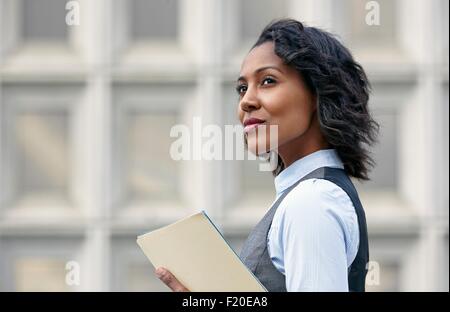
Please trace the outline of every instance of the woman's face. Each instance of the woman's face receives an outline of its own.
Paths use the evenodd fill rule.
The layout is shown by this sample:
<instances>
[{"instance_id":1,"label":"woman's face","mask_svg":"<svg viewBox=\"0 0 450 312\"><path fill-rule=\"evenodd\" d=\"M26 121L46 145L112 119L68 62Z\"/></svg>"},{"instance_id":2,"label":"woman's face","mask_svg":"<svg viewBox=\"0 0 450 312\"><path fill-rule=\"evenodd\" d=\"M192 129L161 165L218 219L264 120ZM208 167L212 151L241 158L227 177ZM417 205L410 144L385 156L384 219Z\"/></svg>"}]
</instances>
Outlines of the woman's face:
<instances>
[{"instance_id":1,"label":"woman's face","mask_svg":"<svg viewBox=\"0 0 450 312\"><path fill-rule=\"evenodd\" d=\"M301 144L303 140L298 140L307 133L312 122L312 117L315 110L315 96L309 91L299 73L293 68L285 64L274 52L274 43L266 42L252 49L244 60L241 67L240 76L237 82L237 89L239 96L238 114L240 122L243 124L249 150L256 155L270 151L270 140L275 140L269 136L270 126L278 126L278 138L276 143L272 142L272 148L280 148L290 143ZM257 126L245 126L250 118L255 118L264 121Z\"/></svg>"}]
</instances>

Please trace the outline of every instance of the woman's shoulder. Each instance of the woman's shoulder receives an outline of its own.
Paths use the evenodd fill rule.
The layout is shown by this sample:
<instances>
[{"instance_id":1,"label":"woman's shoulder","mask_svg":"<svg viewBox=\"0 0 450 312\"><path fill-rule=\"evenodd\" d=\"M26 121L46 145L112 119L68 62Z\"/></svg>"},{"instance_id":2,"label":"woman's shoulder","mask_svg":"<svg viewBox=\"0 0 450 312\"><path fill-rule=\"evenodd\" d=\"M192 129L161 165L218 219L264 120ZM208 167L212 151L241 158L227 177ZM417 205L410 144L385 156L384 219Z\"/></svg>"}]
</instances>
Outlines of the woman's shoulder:
<instances>
[{"instance_id":1,"label":"woman's shoulder","mask_svg":"<svg viewBox=\"0 0 450 312\"><path fill-rule=\"evenodd\" d=\"M289 192L283 201L295 201L299 200L316 201L320 201L324 200L328 201L332 200L333 201L337 200L339 201L343 200L352 202L347 193L339 186L333 182L325 179L317 178L313 178L302 181Z\"/></svg>"},{"instance_id":2,"label":"woman's shoulder","mask_svg":"<svg viewBox=\"0 0 450 312\"><path fill-rule=\"evenodd\" d=\"M352 222L355 218L356 214L353 203L347 193L340 187L336 184L326 179L312 178L301 182L290 191L282 201L279 206L276 213L277 217L287 217L292 220L297 220L312 217L323 216L327 214L331 214L337 217L345 219L350 218Z\"/></svg>"},{"instance_id":3,"label":"woman's shoulder","mask_svg":"<svg viewBox=\"0 0 450 312\"><path fill-rule=\"evenodd\" d=\"M359 239L359 232L357 216L352 201L345 191L333 182L323 179L318 179L314 178L303 181L294 188L286 196L280 204L275 213L269 234L269 243L272 250L278 250L276 245L285 246L284 243L289 241L292 246L296 240L302 245L312 237L319 237L322 242L328 242L337 248L339 240L344 244L348 263L352 263L358 249Z\"/></svg>"}]
</instances>

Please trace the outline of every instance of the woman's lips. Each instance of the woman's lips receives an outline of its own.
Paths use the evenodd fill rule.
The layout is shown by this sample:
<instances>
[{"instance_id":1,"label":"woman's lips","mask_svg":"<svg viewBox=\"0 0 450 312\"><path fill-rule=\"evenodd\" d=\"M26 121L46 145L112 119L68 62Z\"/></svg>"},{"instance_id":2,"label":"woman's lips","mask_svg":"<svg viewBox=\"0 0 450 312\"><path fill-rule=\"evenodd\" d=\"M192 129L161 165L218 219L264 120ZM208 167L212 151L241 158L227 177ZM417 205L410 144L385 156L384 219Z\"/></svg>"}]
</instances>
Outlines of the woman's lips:
<instances>
[{"instance_id":1,"label":"woman's lips","mask_svg":"<svg viewBox=\"0 0 450 312\"><path fill-rule=\"evenodd\" d=\"M256 129L258 126L266 124L266 122L259 122L261 123L256 123L250 124L244 127L244 133L247 133L251 131Z\"/></svg>"}]
</instances>

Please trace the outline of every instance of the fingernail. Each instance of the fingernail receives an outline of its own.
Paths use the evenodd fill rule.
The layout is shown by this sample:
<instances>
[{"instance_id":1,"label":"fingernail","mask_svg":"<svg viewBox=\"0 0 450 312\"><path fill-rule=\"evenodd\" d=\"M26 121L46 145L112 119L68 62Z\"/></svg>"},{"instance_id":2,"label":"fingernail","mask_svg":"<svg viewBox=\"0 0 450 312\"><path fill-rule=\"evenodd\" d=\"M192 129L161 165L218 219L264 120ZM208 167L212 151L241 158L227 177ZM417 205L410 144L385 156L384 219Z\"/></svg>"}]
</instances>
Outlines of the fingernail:
<instances>
[{"instance_id":1,"label":"fingernail","mask_svg":"<svg viewBox=\"0 0 450 312\"><path fill-rule=\"evenodd\" d=\"M157 277L161 277L163 269L162 271L162 268L158 268L155 270L155 275L156 273Z\"/></svg>"}]
</instances>

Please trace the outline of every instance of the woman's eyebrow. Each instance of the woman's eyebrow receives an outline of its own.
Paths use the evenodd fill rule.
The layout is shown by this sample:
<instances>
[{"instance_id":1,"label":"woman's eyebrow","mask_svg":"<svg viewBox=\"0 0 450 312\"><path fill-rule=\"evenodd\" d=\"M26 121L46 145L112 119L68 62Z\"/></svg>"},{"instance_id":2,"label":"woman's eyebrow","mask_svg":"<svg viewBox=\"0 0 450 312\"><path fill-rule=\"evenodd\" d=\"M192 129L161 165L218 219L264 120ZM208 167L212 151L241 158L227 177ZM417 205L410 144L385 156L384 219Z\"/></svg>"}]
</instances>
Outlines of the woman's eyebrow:
<instances>
[{"instance_id":1,"label":"woman's eyebrow","mask_svg":"<svg viewBox=\"0 0 450 312\"><path fill-rule=\"evenodd\" d=\"M276 66L272 65L267 65L269 66L264 66L259 68L254 71L254 75L255 74L267 69L274 69L280 72L280 73L284 73ZM237 80L237 81L244 80L245 80L245 77L244 76L240 76Z\"/></svg>"}]
</instances>

